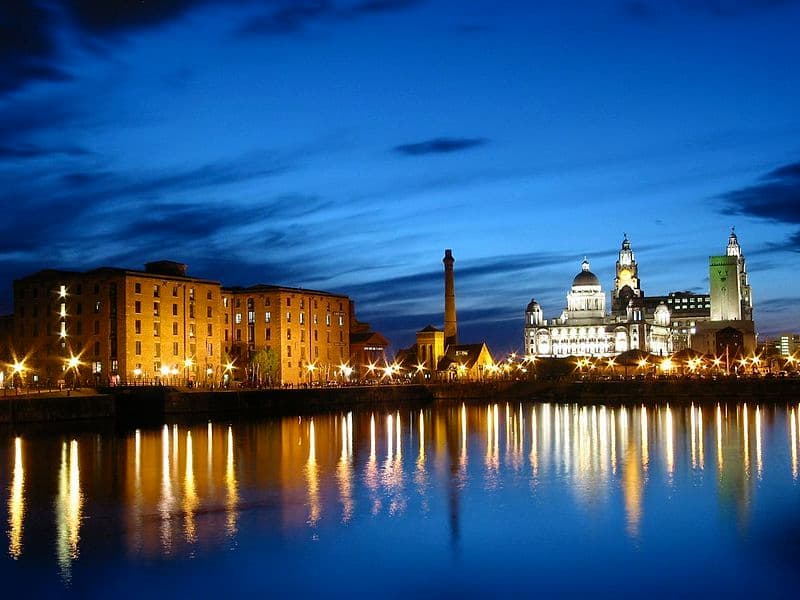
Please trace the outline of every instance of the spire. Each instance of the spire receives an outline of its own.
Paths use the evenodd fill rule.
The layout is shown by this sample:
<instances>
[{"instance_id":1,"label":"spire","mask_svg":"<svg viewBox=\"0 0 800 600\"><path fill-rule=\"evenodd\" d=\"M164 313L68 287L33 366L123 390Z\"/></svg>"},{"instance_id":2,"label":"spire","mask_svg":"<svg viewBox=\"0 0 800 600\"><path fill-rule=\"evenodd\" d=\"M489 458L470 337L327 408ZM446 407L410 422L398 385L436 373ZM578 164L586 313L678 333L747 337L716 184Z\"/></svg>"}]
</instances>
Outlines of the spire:
<instances>
[{"instance_id":1,"label":"spire","mask_svg":"<svg viewBox=\"0 0 800 600\"><path fill-rule=\"evenodd\" d=\"M735 233L735 228L736 227L732 226L728 241L726 252L727 256L734 256L741 257L742 253L738 241L738 239Z\"/></svg>"}]
</instances>

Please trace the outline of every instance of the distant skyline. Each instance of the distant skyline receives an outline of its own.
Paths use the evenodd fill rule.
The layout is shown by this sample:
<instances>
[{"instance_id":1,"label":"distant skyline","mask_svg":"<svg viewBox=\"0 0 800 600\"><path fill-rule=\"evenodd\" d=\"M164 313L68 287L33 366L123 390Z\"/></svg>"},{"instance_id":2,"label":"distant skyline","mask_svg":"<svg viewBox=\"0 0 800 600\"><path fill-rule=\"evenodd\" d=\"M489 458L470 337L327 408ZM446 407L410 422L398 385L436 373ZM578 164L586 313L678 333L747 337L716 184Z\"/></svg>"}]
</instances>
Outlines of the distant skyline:
<instances>
[{"instance_id":1,"label":"distant skyline","mask_svg":"<svg viewBox=\"0 0 800 600\"><path fill-rule=\"evenodd\" d=\"M12 311L11 281L43 268L80 269L107 266L141 269L146 261L166 259L188 263L191 275L243 286L264 283L337 291L356 300L357 316L390 338L394 351L413 342L414 332L429 324L443 326L443 249L453 248L460 340L485 341L498 353L521 349L524 308L534 296L550 319L559 314L584 255L609 293L623 232L627 232L638 260L644 294L708 290L708 255L723 254L731 226L735 226L750 271L757 328L761 336L800 330L800 283L796 271L800 249L800 38L800 2L790 0L618 1L539 3L438 0L195 0L66 0L62 2L7 1L0 6L0 238L0 314Z\"/></svg>"}]
</instances>

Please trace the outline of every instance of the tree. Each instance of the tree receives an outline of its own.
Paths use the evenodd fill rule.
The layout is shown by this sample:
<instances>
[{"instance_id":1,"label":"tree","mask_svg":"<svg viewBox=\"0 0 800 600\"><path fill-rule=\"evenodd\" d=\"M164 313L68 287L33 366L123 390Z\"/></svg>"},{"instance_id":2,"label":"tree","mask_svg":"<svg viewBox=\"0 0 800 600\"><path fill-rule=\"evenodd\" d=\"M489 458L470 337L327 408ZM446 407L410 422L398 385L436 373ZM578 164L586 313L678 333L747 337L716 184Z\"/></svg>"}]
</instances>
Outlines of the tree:
<instances>
[{"instance_id":1,"label":"tree","mask_svg":"<svg viewBox=\"0 0 800 600\"><path fill-rule=\"evenodd\" d=\"M279 373L280 360L277 354L271 347L268 347L257 351L251 356L250 362L252 370L254 382L260 385L264 383L271 387L275 384Z\"/></svg>"}]
</instances>

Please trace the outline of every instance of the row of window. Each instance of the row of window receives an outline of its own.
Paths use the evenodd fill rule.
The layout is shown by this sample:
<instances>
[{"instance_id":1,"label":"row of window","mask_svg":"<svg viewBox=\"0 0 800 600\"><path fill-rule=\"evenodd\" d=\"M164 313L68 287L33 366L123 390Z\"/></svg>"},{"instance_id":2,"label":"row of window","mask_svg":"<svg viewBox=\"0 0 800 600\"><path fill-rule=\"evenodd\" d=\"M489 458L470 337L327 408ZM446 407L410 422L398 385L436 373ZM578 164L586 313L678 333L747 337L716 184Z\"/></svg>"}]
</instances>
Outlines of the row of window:
<instances>
[{"instance_id":1,"label":"row of window","mask_svg":"<svg viewBox=\"0 0 800 600\"><path fill-rule=\"evenodd\" d=\"M142 293L142 282L134 282L134 291L137 295ZM153 297L160 297L160 286L156 283L153 287ZM173 285L172 288L172 297L179 297L179 286ZM193 300L195 296L195 291L194 287L188 287L188 297ZM208 289L206 296L207 300L213 300L213 292Z\"/></svg>"},{"instance_id":2,"label":"row of window","mask_svg":"<svg viewBox=\"0 0 800 600\"><path fill-rule=\"evenodd\" d=\"M247 298L247 306L248 310L254 310L255 306L255 302L254 298ZM241 298L235 297L233 303L235 308L241 308ZM223 297L223 304L225 308L230 308L230 302L228 297ZM271 306L271 299L268 297L264 297L264 306ZM299 309L305 309L305 299L301 298L299 302ZM286 298L286 307L292 307L292 298ZM338 304L338 310L343 312L343 302L339 301ZM312 303L314 309L318 309L318 303L315 298ZM331 311L331 302L326 302L326 310Z\"/></svg>"},{"instance_id":3,"label":"row of window","mask_svg":"<svg viewBox=\"0 0 800 600\"><path fill-rule=\"evenodd\" d=\"M256 315L255 311L251 310L247 312L247 321L252 324L256 322ZM240 311L234 314L235 325L242 323L243 315ZM264 323L271 323L271 311L266 311L264 314ZM305 324L305 313L300 311L298 323L301 325ZM344 325L344 314L338 314L338 325L343 328ZM331 326L331 314L327 313L325 316L325 322L326 326ZM287 310L286 317L286 323L292 323L292 312ZM313 313L312 320L312 324L318 324L318 315ZM225 323L228 324L228 318L226 313L225 318Z\"/></svg>"},{"instance_id":4,"label":"row of window","mask_svg":"<svg viewBox=\"0 0 800 600\"><path fill-rule=\"evenodd\" d=\"M195 323L188 323L188 337L196 337L196 328ZM134 330L135 334L142 334L142 324L141 320L134 320ZM153 322L153 336L157 337L160 336L160 322ZM179 335L179 327L177 322L172 322L172 335L176 336ZM209 323L207 326L207 337L213 337L213 325Z\"/></svg>"},{"instance_id":5,"label":"row of window","mask_svg":"<svg viewBox=\"0 0 800 600\"><path fill-rule=\"evenodd\" d=\"M134 311L137 315L142 313L142 302L137 299L134 303ZM160 316L160 302L153 302L153 316ZM173 302L172 307L172 316L179 316L179 305ZM195 318L195 308L194 304L189 304L189 318ZM213 309L210 305L206 307L207 318L213 318Z\"/></svg>"},{"instance_id":6,"label":"row of window","mask_svg":"<svg viewBox=\"0 0 800 600\"><path fill-rule=\"evenodd\" d=\"M181 349L179 342L172 342L172 356L182 356ZM134 344L134 353L137 357L142 355L142 341L137 340ZM212 357L214 352L213 343L209 342L205 346L207 356ZM154 345L154 356L158 357L162 356L161 351L161 344L157 341ZM189 344L189 356L196 356L196 344Z\"/></svg>"},{"instance_id":7,"label":"row of window","mask_svg":"<svg viewBox=\"0 0 800 600\"><path fill-rule=\"evenodd\" d=\"M248 341L254 341L255 337L255 329L253 325L247 328ZM264 331L264 337L265 341L272 341L271 328L267 327ZM235 339L238 343L242 341L242 330L238 327L235 331ZM286 341L292 340L292 329L286 329ZM305 330L300 329L300 342L306 342ZM313 341L318 343L318 330L313 330ZM331 343L330 331L326 331L326 343ZM339 342L344 343L344 334L341 330L339 333ZM229 342L229 333L227 328L224 333L224 340ZM211 325L209 325L209 336L211 336Z\"/></svg>"}]
</instances>

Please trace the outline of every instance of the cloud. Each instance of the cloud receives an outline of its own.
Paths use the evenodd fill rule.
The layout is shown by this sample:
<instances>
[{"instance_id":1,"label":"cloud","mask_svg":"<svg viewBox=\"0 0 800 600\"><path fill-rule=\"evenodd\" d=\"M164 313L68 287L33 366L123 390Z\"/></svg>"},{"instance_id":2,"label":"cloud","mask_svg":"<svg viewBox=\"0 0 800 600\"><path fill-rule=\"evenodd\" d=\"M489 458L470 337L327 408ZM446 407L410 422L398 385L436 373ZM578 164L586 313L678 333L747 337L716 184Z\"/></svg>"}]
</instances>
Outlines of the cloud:
<instances>
[{"instance_id":1,"label":"cloud","mask_svg":"<svg viewBox=\"0 0 800 600\"><path fill-rule=\"evenodd\" d=\"M79 27L85 31L96 34L101 34L113 33L137 28L150 27L180 17L191 9L206 2L195 0L169 0L147 1L117 0L69 0L67 4L71 10L72 15Z\"/></svg>"},{"instance_id":2,"label":"cloud","mask_svg":"<svg viewBox=\"0 0 800 600\"><path fill-rule=\"evenodd\" d=\"M456 152L484 145L489 141L484 138L434 138L425 141L394 146L393 151L408 156L416 156L430 154L438 154Z\"/></svg>"},{"instance_id":3,"label":"cloud","mask_svg":"<svg viewBox=\"0 0 800 600\"><path fill-rule=\"evenodd\" d=\"M364 0L340 11L345 14L349 13L354 15L363 14L372 14L390 12L408 9L420 4L422 0Z\"/></svg>"},{"instance_id":4,"label":"cloud","mask_svg":"<svg viewBox=\"0 0 800 600\"><path fill-rule=\"evenodd\" d=\"M800 162L794 162L777 168L764 175L753 185L721 194L719 197L724 203L722 214L749 216L792 225L800 225ZM800 230L784 244L784 248L800 251Z\"/></svg>"},{"instance_id":5,"label":"cloud","mask_svg":"<svg viewBox=\"0 0 800 600\"><path fill-rule=\"evenodd\" d=\"M7 159L29 159L45 157L54 155L77 156L86 156L92 154L87 150L77 146L51 147L43 147L28 143L23 143L11 146L6 146L0 145L0 160Z\"/></svg>"},{"instance_id":6,"label":"cloud","mask_svg":"<svg viewBox=\"0 0 800 600\"><path fill-rule=\"evenodd\" d=\"M52 14L41 3L28 0L4 0L0 5L0 93L15 91L31 80L59 81L66 80L71 77L56 65L56 46L52 36Z\"/></svg>"},{"instance_id":7,"label":"cloud","mask_svg":"<svg viewBox=\"0 0 800 600\"><path fill-rule=\"evenodd\" d=\"M280 3L278 8L253 18L240 29L239 33L247 35L289 35L302 32L307 26L313 23L326 21L331 22L347 20L406 10L420 4L423 0L363 0L352 3L335 3L330 0L291 0Z\"/></svg>"},{"instance_id":8,"label":"cloud","mask_svg":"<svg viewBox=\"0 0 800 600\"><path fill-rule=\"evenodd\" d=\"M269 13L250 20L239 32L247 34L270 35L280 35L293 34L303 29L309 23L333 14L334 6L327 0L306 0L302 1L289 3Z\"/></svg>"}]
</instances>

